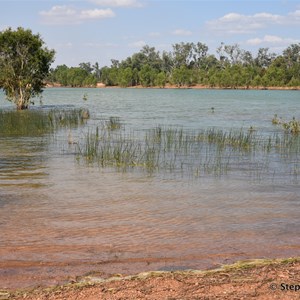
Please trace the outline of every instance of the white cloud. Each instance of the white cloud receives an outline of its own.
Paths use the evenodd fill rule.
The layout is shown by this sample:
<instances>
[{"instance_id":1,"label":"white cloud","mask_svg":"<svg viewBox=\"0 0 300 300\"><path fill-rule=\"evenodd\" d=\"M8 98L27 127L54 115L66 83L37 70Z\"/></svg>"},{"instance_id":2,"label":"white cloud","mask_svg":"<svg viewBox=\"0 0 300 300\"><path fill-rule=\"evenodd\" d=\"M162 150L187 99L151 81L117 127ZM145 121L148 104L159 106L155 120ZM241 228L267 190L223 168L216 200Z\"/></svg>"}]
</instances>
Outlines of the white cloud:
<instances>
[{"instance_id":1,"label":"white cloud","mask_svg":"<svg viewBox=\"0 0 300 300\"><path fill-rule=\"evenodd\" d=\"M226 33L231 34L245 34L256 33L260 29L265 28L269 26L280 25L300 24L300 10L296 10L285 15L272 14L264 12L251 15L245 15L232 12L221 17L217 19L206 22L206 27L211 31L218 32L222 34Z\"/></svg>"},{"instance_id":2,"label":"white cloud","mask_svg":"<svg viewBox=\"0 0 300 300\"><path fill-rule=\"evenodd\" d=\"M99 6L114 7L142 7L143 5L139 1L135 0L91 0L89 1Z\"/></svg>"},{"instance_id":3,"label":"white cloud","mask_svg":"<svg viewBox=\"0 0 300 300\"><path fill-rule=\"evenodd\" d=\"M283 38L278 36L270 35L266 35L262 38L256 38L250 39L246 41L247 44L255 46L263 44L267 44L268 45L281 47L282 46L286 46L294 43L298 43L300 41L298 40L297 40L289 38Z\"/></svg>"},{"instance_id":4,"label":"white cloud","mask_svg":"<svg viewBox=\"0 0 300 300\"><path fill-rule=\"evenodd\" d=\"M289 13L289 16L295 20L296 20L300 21L300 9L298 10L297 10L294 12Z\"/></svg>"},{"instance_id":5,"label":"white cloud","mask_svg":"<svg viewBox=\"0 0 300 300\"><path fill-rule=\"evenodd\" d=\"M142 40L138 41L137 41L129 44L130 47L137 48L141 48L145 46L146 44L146 42Z\"/></svg>"},{"instance_id":6,"label":"white cloud","mask_svg":"<svg viewBox=\"0 0 300 300\"><path fill-rule=\"evenodd\" d=\"M110 9L104 9L82 10L78 10L74 8L69 6L64 5L62 6L54 6L48 11L42 11L39 13L42 18L42 22L46 24L52 25L73 24L79 24L87 20L97 19L110 18L115 16L115 13Z\"/></svg>"},{"instance_id":7,"label":"white cloud","mask_svg":"<svg viewBox=\"0 0 300 300\"><path fill-rule=\"evenodd\" d=\"M115 13L110 9L94 9L92 10L84 10L80 12L79 17L79 18L84 20L89 19L97 19L106 18L110 18L115 16Z\"/></svg>"},{"instance_id":8,"label":"white cloud","mask_svg":"<svg viewBox=\"0 0 300 300\"><path fill-rule=\"evenodd\" d=\"M172 32L173 35L182 36L188 36L192 35L192 32L187 30L181 29L177 29Z\"/></svg>"}]
</instances>

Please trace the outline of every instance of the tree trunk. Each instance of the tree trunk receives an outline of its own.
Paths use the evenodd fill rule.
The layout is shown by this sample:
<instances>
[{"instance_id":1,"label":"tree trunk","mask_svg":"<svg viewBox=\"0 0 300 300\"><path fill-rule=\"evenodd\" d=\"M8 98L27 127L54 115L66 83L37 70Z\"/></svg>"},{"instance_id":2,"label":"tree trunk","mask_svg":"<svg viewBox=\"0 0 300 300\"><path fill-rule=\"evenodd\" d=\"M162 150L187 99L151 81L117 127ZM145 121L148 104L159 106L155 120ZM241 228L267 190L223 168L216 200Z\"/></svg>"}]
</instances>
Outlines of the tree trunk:
<instances>
[{"instance_id":1,"label":"tree trunk","mask_svg":"<svg viewBox=\"0 0 300 300\"><path fill-rule=\"evenodd\" d=\"M23 90L20 86L19 93L19 97L17 101L17 110L21 110L28 109L28 101L26 101L26 92L25 94Z\"/></svg>"},{"instance_id":2,"label":"tree trunk","mask_svg":"<svg viewBox=\"0 0 300 300\"><path fill-rule=\"evenodd\" d=\"M28 109L28 106L23 104L19 105L17 105L17 110L23 110Z\"/></svg>"}]
</instances>

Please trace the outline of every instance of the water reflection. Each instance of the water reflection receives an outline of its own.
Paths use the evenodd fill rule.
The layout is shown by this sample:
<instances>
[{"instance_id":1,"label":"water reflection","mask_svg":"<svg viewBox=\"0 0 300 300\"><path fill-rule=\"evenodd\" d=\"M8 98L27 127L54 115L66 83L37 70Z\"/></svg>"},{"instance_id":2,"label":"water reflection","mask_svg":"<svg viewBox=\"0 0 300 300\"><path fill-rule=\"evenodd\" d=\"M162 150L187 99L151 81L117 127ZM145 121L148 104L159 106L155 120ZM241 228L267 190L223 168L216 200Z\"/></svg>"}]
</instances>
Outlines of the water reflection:
<instances>
[{"instance_id":1,"label":"water reflection","mask_svg":"<svg viewBox=\"0 0 300 300\"><path fill-rule=\"evenodd\" d=\"M5 187L13 187L18 188L22 187L33 188L42 186L44 183L44 179L47 175L45 161L47 157L45 154L48 143L46 139L32 138L0 138L0 145L1 149L0 156L0 197L1 195L1 190Z\"/></svg>"}]
</instances>

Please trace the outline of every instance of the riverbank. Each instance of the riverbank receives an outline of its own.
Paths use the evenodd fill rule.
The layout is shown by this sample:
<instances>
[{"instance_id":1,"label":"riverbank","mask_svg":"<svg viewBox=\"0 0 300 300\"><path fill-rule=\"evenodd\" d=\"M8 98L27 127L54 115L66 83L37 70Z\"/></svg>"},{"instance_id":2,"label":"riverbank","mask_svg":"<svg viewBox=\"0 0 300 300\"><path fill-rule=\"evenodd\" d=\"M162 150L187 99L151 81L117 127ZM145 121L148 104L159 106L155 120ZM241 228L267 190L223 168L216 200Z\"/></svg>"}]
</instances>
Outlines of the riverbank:
<instances>
[{"instance_id":1,"label":"riverbank","mask_svg":"<svg viewBox=\"0 0 300 300\"><path fill-rule=\"evenodd\" d=\"M51 287L46 289L39 288L31 290L7 291L0 291L0 300L12 299L17 300L23 299L42 300L77 299L77 300L116 299L226 299L248 299L252 298L265 300L266 299L277 299L286 300L299 299L300 293L300 258L292 258L290 259L262 260L257 260L240 262L230 265L226 265L219 269L203 271L148 272L132 276L123 277L120 273L108 279L103 279L92 275L75 280L67 285Z\"/></svg>"},{"instance_id":2,"label":"riverbank","mask_svg":"<svg viewBox=\"0 0 300 300\"><path fill-rule=\"evenodd\" d=\"M133 89L208 89L229 90L300 90L300 86L292 87L270 86L271 87L258 86L254 87L254 86L245 87L247 86L235 87L212 87L208 85L199 85L201 84L190 86L180 86L168 84L163 87L157 86L145 87L141 85L133 86L126 87L126 88ZM97 83L97 85L93 87L89 86L83 87L81 88L123 88L119 86L107 86L103 83ZM63 86L57 83L51 84L48 83L46 86L48 88L58 88L62 87L75 88L79 88L77 87Z\"/></svg>"}]
</instances>

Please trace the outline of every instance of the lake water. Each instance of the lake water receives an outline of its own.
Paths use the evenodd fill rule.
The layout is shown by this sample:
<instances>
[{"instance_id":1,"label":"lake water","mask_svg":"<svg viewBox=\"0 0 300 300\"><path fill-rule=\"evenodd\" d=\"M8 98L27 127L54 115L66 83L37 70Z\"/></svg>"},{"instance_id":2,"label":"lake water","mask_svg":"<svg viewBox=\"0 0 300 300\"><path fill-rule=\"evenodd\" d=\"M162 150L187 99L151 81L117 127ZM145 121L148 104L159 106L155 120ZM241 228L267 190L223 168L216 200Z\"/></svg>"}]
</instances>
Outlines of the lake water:
<instances>
[{"instance_id":1,"label":"lake water","mask_svg":"<svg viewBox=\"0 0 300 300\"><path fill-rule=\"evenodd\" d=\"M113 168L102 168L97 165L84 163L75 156L77 144L68 145L68 130L62 130L50 136L28 137L0 137L0 288L10 288L61 283L77 276L93 272L104 277L115 273L130 274L150 270L200 269L213 267L243 259L299 256L300 244L300 181L300 152L274 151L264 155L242 154L225 174L202 173L198 176L159 171L150 174L139 170L121 172ZM56 106L62 108L71 106L88 108L92 116L86 126L71 130L73 138L79 141L99 124L113 116L120 118L124 131L141 133L157 126L179 128L188 131L206 130L212 128L228 131L253 128L263 137L282 135L282 128L272 125L272 118L276 114L286 120L300 119L300 91L251 91L171 89L80 89L54 88L45 90L43 97L44 108ZM12 105L4 100L4 95L0 93L0 107L10 109ZM87 101L82 100L86 93ZM36 107L41 107L37 100Z\"/></svg>"}]
</instances>

